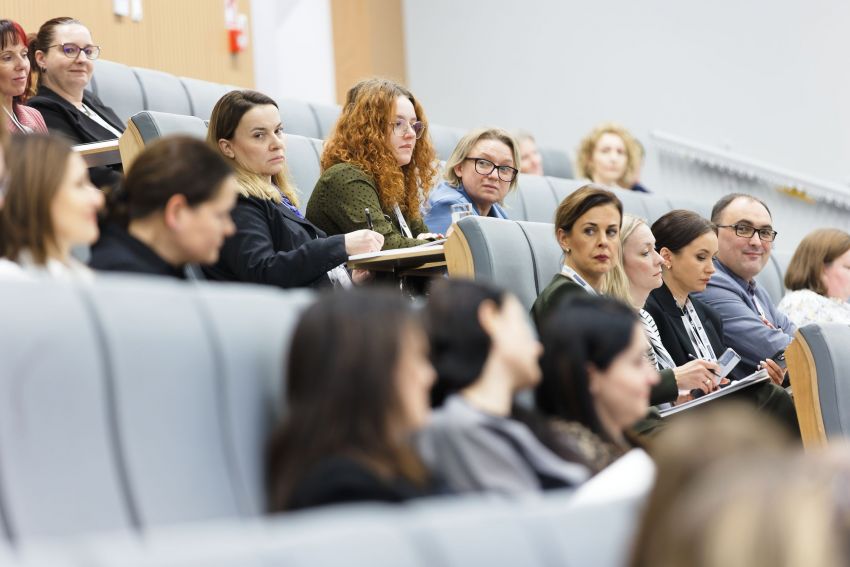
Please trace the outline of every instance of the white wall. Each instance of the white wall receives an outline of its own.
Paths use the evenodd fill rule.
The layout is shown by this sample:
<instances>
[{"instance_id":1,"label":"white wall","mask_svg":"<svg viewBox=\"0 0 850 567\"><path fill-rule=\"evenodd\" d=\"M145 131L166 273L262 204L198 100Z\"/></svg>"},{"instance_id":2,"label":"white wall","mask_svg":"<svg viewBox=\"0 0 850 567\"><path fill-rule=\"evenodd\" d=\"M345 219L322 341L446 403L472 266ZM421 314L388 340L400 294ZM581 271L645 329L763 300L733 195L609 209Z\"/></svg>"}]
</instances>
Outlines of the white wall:
<instances>
[{"instance_id":1,"label":"white wall","mask_svg":"<svg viewBox=\"0 0 850 567\"><path fill-rule=\"evenodd\" d=\"M332 104L336 103L334 60L330 4L329 0L251 0L252 24L252 40L254 48L255 80L257 89L271 96L300 99L314 102Z\"/></svg>"},{"instance_id":2,"label":"white wall","mask_svg":"<svg viewBox=\"0 0 850 567\"><path fill-rule=\"evenodd\" d=\"M651 129L661 129L705 143L714 144L801 172L843 182L850 180L850 73L846 67L850 47L850 2L839 0L714 1L628 0L555 2L542 0L404 0L407 70L412 90L422 101L432 122L466 127L492 123L510 128L521 126L534 132L541 143L574 149L582 135L600 121L612 119L621 122L645 141ZM651 181L654 163L651 154L645 179Z\"/></svg>"}]
</instances>

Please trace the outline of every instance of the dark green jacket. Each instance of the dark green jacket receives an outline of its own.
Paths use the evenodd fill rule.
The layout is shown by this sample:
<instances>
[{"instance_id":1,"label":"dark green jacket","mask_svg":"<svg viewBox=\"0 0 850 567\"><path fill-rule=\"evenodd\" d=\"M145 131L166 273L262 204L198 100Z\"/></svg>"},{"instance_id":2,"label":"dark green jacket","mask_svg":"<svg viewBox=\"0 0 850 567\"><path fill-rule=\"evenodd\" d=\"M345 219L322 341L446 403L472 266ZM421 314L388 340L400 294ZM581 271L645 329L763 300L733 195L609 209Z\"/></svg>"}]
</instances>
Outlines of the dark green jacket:
<instances>
[{"instance_id":1,"label":"dark green jacket","mask_svg":"<svg viewBox=\"0 0 850 567\"><path fill-rule=\"evenodd\" d=\"M320 229L329 235L343 234L362 229L368 228L365 209L370 208L373 224L373 229L384 236L384 250L410 247L423 244L423 241L415 238L418 234L430 232L421 217L411 218L409 213L404 217L414 238L408 238L403 235L394 211L382 211L375 180L355 165L343 163L338 163L325 170L317 182L306 208L306 218Z\"/></svg>"},{"instance_id":2,"label":"dark green jacket","mask_svg":"<svg viewBox=\"0 0 850 567\"><path fill-rule=\"evenodd\" d=\"M553 278L547 287L542 291L532 306L531 313L538 330L546 316L565 298L578 293L587 293L582 287L559 272ZM660 372L660 381L651 389L650 404L655 405L675 401L679 395L673 369L666 369Z\"/></svg>"}]
</instances>

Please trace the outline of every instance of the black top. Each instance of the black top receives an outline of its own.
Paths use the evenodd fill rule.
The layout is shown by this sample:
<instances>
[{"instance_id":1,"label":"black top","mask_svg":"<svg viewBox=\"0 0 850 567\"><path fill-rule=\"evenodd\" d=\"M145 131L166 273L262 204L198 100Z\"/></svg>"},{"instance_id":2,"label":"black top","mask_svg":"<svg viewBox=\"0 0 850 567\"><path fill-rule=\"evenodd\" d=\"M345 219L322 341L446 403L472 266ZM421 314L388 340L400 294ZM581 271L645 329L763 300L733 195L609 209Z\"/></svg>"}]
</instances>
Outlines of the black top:
<instances>
[{"instance_id":1,"label":"black top","mask_svg":"<svg viewBox=\"0 0 850 567\"><path fill-rule=\"evenodd\" d=\"M538 296L532 306L531 313L534 322L539 331L550 313L554 311L555 307L567 298L577 294L587 294L587 291L573 280L565 276L559 271L550 282Z\"/></svg>"},{"instance_id":2,"label":"black top","mask_svg":"<svg viewBox=\"0 0 850 567\"><path fill-rule=\"evenodd\" d=\"M62 135L75 145L115 139L115 134L109 131L79 110L71 103L55 92L41 84L35 96L27 101L27 105L40 111L50 133ZM84 90L83 103L119 132L123 132L125 128L123 121L93 93ZM113 184L121 178L121 165L109 166L101 166L90 168L89 172L93 183L100 187Z\"/></svg>"},{"instance_id":3,"label":"black top","mask_svg":"<svg viewBox=\"0 0 850 567\"><path fill-rule=\"evenodd\" d=\"M326 273L347 260L344 235L328 236L307 220L299 217L284 204L264 199L240 196L231 214L237 229L236 233L224 242L217 265L203 268L207 277L214 280L237 281L274 285L284 288L331 285Z\"/></svg>"},{"instance_id":4,"label":"black top","mask_svg":"<svg viewBox=\"0 0 850 567\"><path fill-rule=\"evenodd\" d=\"M682 318L683 312L677 305L666 283L662 286L652 291L645 306L646 311L650 313L656 323L662 343L677 366L684 365L692 360L689 354L698 359L699 355L695 350L687 332ZM694 309L702 324L712 348L717 356L723 353L726 348L722 342L723 330L722 320L717 312L711 307L690 295Z\"/></svg>"},{"instance_id":5,"label":"black top","mask_svg":"<svg viewBox=\"0 0 850 567\"><path fill-rule=\"evenodd\" d=\"M89 264L94 270L128 272L155 275L168 276L180 279L187 279L186 267L174 267L161 258L156 252L144 243L133 236L125 229L113 223L107 223L102 229L100 238L92 248Z\"/></svg>"},{"instance_id":6,"label":"black top","mask_svg":"<svg viewBox=\"0 0 850 567\"><path fill-rule=\"evenodd\" d=\"M353 458L342 456L331 456L321 460L309 469L302 479L295 484L287 509L299 509L350 502L376 501L380 502L397 503L420 497L428 496L433 493L430 488L420 488L403 478L383 479L361 463Z\"/></svg>"}]
</instances>

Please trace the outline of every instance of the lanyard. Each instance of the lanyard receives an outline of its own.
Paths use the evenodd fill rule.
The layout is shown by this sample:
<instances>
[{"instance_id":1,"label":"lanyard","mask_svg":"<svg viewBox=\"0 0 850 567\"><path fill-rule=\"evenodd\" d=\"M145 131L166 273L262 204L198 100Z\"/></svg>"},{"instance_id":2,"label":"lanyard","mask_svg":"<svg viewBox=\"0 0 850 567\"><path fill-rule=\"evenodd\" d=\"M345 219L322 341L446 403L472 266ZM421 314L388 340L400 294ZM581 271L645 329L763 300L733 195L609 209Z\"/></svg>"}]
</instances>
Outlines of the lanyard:
<instances>
[{"instance_id":1,"label":"lanyard","mask_svg":"<svg viewBox=\"0 0 850 567\"><path fill-rule=\"evenodd\" d=\"M593 295L598 295L597 291L571 268L565 264L561 267L561 273L565 276L572 280L590 294Z\"/></svg>"},{"instance_id":2,"label":"lanyard","mask_svg":"<svg viewBox=\"0 0 850 567\"><path fill-rule=\"evenodd\" d=\"M393 208L396 216L399 223L400 228L405 237L409 238L413 238L411 231L406 222L402 214L399 206L396 203Z\"/></svg>"},{"instance_id":3,"label":"lanyard","mask_svg":"<svg viewBox=\"0 0 850 567\"><path fill-rule=\"evenodd\" d=\"M701 359L707 360L716 361L716 356L702 324L691 302L690 297L685 300L685 310L683 310L682 320L689 337L696 351Z\"/></svg>"},{"instance_id":4,"label":"lanyard","mask_svg":"<svg viewBox=\"0 0 850 567\"><path fill-rule=\"evenodd\" d=\"M762 318L763 320L767 321L768 319L760 303L754 294L753 294L752 298L755 306L759 314Z\"/></svg>"}]
</instances>

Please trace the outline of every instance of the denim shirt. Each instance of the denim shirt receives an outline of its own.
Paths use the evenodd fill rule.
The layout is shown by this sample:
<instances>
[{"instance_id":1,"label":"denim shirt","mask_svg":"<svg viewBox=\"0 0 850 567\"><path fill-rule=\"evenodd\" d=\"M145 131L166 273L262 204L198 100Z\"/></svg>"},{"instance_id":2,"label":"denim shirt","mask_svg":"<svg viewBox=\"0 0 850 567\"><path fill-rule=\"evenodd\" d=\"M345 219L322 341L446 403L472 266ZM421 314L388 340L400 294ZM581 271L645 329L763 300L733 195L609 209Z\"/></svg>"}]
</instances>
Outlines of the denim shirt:
<instances>
[{"instance_id":1,"label":"denim shirt","mask_svg":"<svg viewBox=\"0 0 850 567\"><path fill-rule=\"evenodd\" d=\"M451 225L451 207L455 204L468 203L472 205L473 214L479 215L478 209L462 185L455 187L444 180L430 192L427 205L423 211L425 222L431 232L444 234ZM498 204L493 204L487 216L494 218L507 219L508 217L503 208Z\"/></svg>"},{"instance_id":2,"label":"denim shirt","mask_svg":"<svg viewBox=\"0 0 850 567\"><path fill-rule=\"evenodd\" d=\"M715 309L720 315L723 321L723 340L726 346L732 348L741 355L742 361L731 374L736 378L742 378L755 371L760 361L769 358L788 346L796 329L795 325L780 311L773 304L767 292L754 281L748 282L733 272L721 262L715 259L716 272L712 276L705 291L694 295ZM773 328L763 322L754 301L757 300Z\"/></svg>"}]
</instances>

